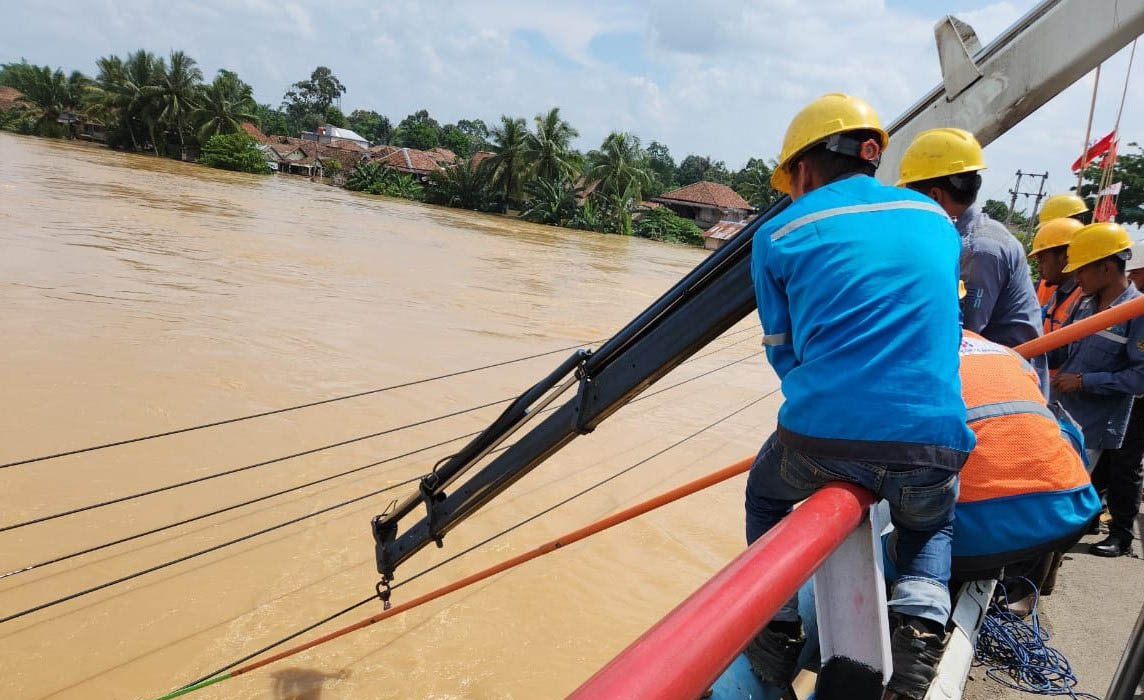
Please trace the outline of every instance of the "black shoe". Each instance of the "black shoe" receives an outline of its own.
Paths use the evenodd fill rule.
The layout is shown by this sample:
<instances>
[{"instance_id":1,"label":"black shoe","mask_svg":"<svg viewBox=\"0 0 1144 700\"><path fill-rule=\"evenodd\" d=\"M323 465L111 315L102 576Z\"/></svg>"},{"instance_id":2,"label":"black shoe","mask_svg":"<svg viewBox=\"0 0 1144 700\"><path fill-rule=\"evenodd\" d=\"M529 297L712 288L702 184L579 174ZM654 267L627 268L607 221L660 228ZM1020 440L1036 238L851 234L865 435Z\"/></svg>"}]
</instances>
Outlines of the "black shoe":
<instances>
[{"instance_id":1,"label":"black shoe","mask_svg":"<svg viewBox=\"0 0 1144 700\"><path fill-rule=\"evenodd\" d=\"M895 627L891 637L891 650L893 666L893 672L887 689L899 697L915 700L923 700L935 675L943 648L943 629L939 633L940 626L930 621L910 616L892 616L891 624Z\"/></svg>"},{"instance_id":2,"label":"black shoe","mask_svg":"<svg viewBox=\"0 0 1144 700\"><path fill-rule=\"evenodd\" d=\"M1104 557L1117 557L1130 554L1132 540L1116 533L1112 533L1102 541L1094 544L1089 547L1089 552L1094 555Z\"/></svg>"},{"instance_id":3,"label":"black shoe","mask_svg":"<svg viewBox=\"0 0 1144 700\"><path fill-rule=\"evenodd\" d=\"M791 683L798 669L797 662L806 640L801 623L802 622L773 622L764 627L748 645L744 651L756 676L764 682L780 687L786 687Z\"/></svg>"}]
</instances>

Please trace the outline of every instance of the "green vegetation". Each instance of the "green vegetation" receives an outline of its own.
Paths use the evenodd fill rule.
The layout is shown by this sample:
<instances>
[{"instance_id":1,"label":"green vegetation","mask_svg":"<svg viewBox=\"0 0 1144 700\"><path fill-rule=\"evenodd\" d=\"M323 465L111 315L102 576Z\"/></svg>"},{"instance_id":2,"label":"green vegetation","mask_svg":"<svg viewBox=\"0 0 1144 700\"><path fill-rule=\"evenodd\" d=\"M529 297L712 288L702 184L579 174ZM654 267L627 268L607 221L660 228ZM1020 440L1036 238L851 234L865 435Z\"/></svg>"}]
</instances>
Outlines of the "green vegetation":
<instances>
[{"instance_id":1,"label":"green vegetation","mask_svg":"<svg viewBox=\"0 0 1144 700\"><path fill-rule=\"evenodd\" d=\"M755 207L764 208L779 198L770 185L770 165L754 157L737 173L708 156L689 155L677 164L668 147L654 140L645 147L635 133L613 132L595 149L583 154L571 145L579 134L555 106L531 120L505 114L492 126L477 118L442 124L423 108L393 124L387 116L366 108L343 112L340 102L347 89L329 67L317 66L307 78L291 84L278 107L255 103L252 87L232 71L221 70L207 83L194 58L178 50L163 58L141 49L122 57L111 55L96 60L94 78L22 62L0 65L0 84L18 89L24 96L8 111L0 113L0 129L53 137L73 137L73 122L99 124L105 129L109 147L186 159L197 156L205 165L249 172L266 172L266 154L243 131L243 122L251 122L267 135L296 137L323 124L351 128L373 145L384 144L426 150L438 147L454 152L458 161L426 177L403 174L369 160L353 165L320 155L324 174L345 176L345 187L355 191L407 198L478 211L494 212L519 211L524 218L542 223L691 244L703 244L697 227L666 210L642 211L641 201L703 179L731 186Z\"/></svg>"},{"instance_id":2,"label":"green vegetation","mask_svg":"<svg viewBox=\"0 0 1144 700\"><path fill-rule=\"evenodd\" d=\"M219 134L211 137L202 149L200 161L204 164L216 168L258 174L268 174L272 171L267 164L267 157L254 139L245 133L234 133L230 134Z\"/></svg>"},{"instance_id":3,"label":"green vegetation","mask_svg":"<svg viewBox=\"0 0 1144 700\"><path fill-rule=\"evenodd\" d=\"M385 167L377 162L363 161L356 164L354 169L346 179L346 189L372 194L417 200L423 199L424 188L415 177Z\"/></svg>"},{"instance_id":4,"label":"green vegetation","mask_svg":"<svg viewBox=\"0 0 1144 700\"><path fill-rule=\"evenodd\" d=\"M678 216L665 207L652 209L642 214L634 226L634 233L639 236L654 240L689 244L702 246L704 242L701 229L693 222Z\"/></svg>"}]
</instances>

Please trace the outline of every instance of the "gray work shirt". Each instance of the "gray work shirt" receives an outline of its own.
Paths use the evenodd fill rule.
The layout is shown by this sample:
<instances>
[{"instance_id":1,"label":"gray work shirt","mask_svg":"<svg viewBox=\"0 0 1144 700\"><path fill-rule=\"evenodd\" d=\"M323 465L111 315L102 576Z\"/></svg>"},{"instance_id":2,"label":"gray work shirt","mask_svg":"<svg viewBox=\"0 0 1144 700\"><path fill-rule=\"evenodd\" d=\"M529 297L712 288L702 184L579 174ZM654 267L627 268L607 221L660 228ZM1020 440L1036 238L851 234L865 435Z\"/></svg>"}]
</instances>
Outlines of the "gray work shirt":
<instances>
[{"instance_id":1,"label":"gray work shirt","mask_svg":"<svg viewBox=\"0 0 1144 700\"><path fill-rule=\"evenodd\" d=\"M966 286L966 295L962 301L963 326L975 332L994 342L1013 347L1042 335L1042 310L1038 302L1024 248L1003 224L992 219L977 206L972 206L956 219L955 225L961 237L962 247L960 262L962 279ZM1041 377L1043 390L1048 391L1047 358L1039 357L1031 361Z\"/></svg>"},{"instance_id":2,"label":"gray work shirt","mask_svg":"<svg viewBox=\"0 0 1144 700\"><path fill-rule=\"evenodd\" d=\"M1144 317L1139 317L1114 325L1050 353L1053 364L1060 372L1080 374L1082 378L1082 390L1054 396L1083 429L1086 448L1109 449L1120 447L1126 430L1135 395L1144 393ZM1098 300L1095 296L1087 296L1078 301L1069 318L1068 324L1087 318L1096 312ZM1140 296L1134 285L1130 285L1111 305L1118 305Z\"/></svg>"}]
</instances>

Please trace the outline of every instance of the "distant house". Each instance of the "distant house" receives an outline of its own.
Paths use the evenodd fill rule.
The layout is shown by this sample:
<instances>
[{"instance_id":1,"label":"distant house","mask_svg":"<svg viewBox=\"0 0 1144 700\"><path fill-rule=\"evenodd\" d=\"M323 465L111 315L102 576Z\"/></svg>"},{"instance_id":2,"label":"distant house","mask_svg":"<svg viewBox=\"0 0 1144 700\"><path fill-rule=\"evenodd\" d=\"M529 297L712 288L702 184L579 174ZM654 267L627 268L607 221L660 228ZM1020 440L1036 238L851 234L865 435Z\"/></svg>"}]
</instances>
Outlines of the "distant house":
<instances>
[{"instance_id":1,"label":"distant house","mask_svg":"<svg viewBox=\"0 0 1144 700\"><path fill-rule=\"evenodd\" d=\"M485 151L477 151L472 154L470 158L471 166L474 169L478 168L484 160L495 155L494 153Z\"/></svg>"},{"instance_id":2,"label":"distant house","mask_svg":"<svg viewBox=\"0 0 1144 700\"><path fill-rule=\"evenodd\" d=\"M374 161L392 169L421 177L426 177L442 169L436 160L427 152L416 149L402 147L392 151L386 155L372 158Z\"/></svg>"},{"instance_id":3,"label":"distant house","mask_svg":"<svg viewBox=\"0 0 1144 700\"><path fill-rule=\"evenodd\" d=\"M60 114L56 121L60 124L66 125L69 129L73 138L103 143L107 140L105 124L97 120L87 120L74 113L66 111Z\"/></svg>"},{"instance_id":4,"label":"distant house","mask_svg":"<svg viewBox=\"0 0 1144 700\"><path fill-rule=\"evenodd\" d=\"M327 124L317 127L317 131L311 132L302 132L302 139L308 141L313 141L323 144L332 145L335 140L343 140L353 142L360 146L366 150L370 149L368 140L353 131L349 129L337 127Z\"/></svg>"},{"instance_id":5,"label":"distant house","mask_svg":"<svg viewBox=\"0 0 1144 700\"><path fill-rule=\"evenodd\" d=\"M450 165L455 163L457 159L456 153L449 149L441 147L435 147L424 151L440 165Z\"/></svg>"},{"instance_id":6,"label":"distant house","mask_svg":"<svg viewBox=\"0 0 1144 700\"><path fill-rule=\"evenodd\" d=\"M754 211L750 204L728 186L712 182L700 181L653 198L652 202L663 204L680 216L692 220L702 228L708 228L722 221L733 222L742 221Z\"/></svg>"},{"instance_id":7,"label":"distant house","mask_svg":"<svg viewBox=\"0 0 1144 700\"><path fill-rule=\"evenodd\" d=\"M242 122L241 126L242 130L253 138L259 143L264 144L270 143L271 137L266 136L258 127L249 122Z\"/></svg>"},{"instance_id":8,"label":"distant house","mask_svg":"<svg viewBox=\"0 0 1144 700\"><path fill-rule=\"evenodd\" d=\"M720 221L706 230L703 234L704 242L704 247L709 250L718 250L729 240L739 233L754 217L752 216L742 221Z\"/></svg>"},{"instance_id":9,"label":"distant house","mask_svg":"<svg viewBox=\"0 0 1144 700\"><path fill-rule=\"evenodd\" d=\"M372 157L381 158L401 149L398 147L386 144L378 144L380 145L373 146L369 148L369 152Z\"/></svg>"}]
</instances>

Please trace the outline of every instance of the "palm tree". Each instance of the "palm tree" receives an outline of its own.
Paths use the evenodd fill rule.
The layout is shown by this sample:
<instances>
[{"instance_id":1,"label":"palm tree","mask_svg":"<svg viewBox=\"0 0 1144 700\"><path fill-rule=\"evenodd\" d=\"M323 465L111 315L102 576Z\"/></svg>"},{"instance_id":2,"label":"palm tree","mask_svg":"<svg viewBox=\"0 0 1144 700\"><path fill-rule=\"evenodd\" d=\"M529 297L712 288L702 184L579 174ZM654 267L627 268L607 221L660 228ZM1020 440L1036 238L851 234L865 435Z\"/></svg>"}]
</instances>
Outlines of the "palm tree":
<instances>
[{"instance_id":1,"label":"palm tree","mask_svg":"<svg viewBox=\"0 0 1144 700\"><path fill-rule=\"evenodd\" d=\"M158 81L144 90L149 104L149 110L156 118L159 124L167 129L174 128L178 135L181 149L181 156L185 158L185 138L186 124L191 113L197 106L197 96L203 78L201 70L197 66L195 60L181 51L171 51L169 66L160 59L159 66Z\"/></svg>"},{"instance_id":2,"label":"palm tree","mask_svg":"<svg viewBox=\"0 0 1144 700\"><path fill-rule=\"evenodd\" d=\"M144 128L150 135L152 145L158 154L153 111L148 102L147 89L157 83L162 62L149 52L141 49L128 55L125 61L114 55L97 59L98 72L94 84L88 87L86 97L87 108L91 114L99 116L110 126L114 119L127 132L134 150L141 150L137 131Z\"/></svg>"},{"instance_id":3,"label":"palm tree","mask_svg":"<svg viewBox=\"0 0 1144 700\"><path fill-rule=\"evenodd\" d=\"M540 178L525 187L528 196L521 217L531 221L559 226L564 226L575 217L578 211L577 194L575 190L569 187L567 181L562 178Z\"/></svg>"},{"instance_id":4,"label":"palm tree","mask_svg":"<svg viewBox=\"0 0 1144 700\"><path fill-rule=\"evenodd\" d=\"M736 189L738 193L754 207L761 210L770 206L781 196L771 185L772 170L761 160L757 160L744 169L740 176L741 181Z\"/></svg>"},{"instance_id":5,"label":"palm tree","mask_svg":"<svg viewBox=\"0 0 1144 700\"><path fill-rule=\"evenodd\" d=\"M431 175L430 186L425 193L427 201L452 207L481 211L497 211L503 208L503 203L492 186L487 168L474 165L471 156Z\"/></svg>"},{"instance_id":6,"label":"palm tree","mask_svg":"<svg viewBox=\"0 0 1144 700\"><path fill-rule=\"evenodd\" d=\"M506 199L515 203L521 202L522 184L526 165L525 146L528 133L524 118L511 118L502 114L500 126L492 128L490 132L494 155L487 158L481 166L488 167L494 187L504 194Z\"/></svg>"},{"instance_id":7,"label":"palm tree","mask_svg":"<svg viewBox=\"0 0 1144 700\"><path fill-rule=\"evenodd\" d=\"M363 160L356 163L354 170L348 175L345 187L352 191L370 191L374 189L379 189L381 184L385 181L387 169L378 162Z\"/></svg>"},{"instance_id":8,"label":"palm tree","mask_svg":"<svg viewBox=\"0 0 1144 700\"><path fill-rule=\"evenodd\" d=\"M589 154L589 165L584 178L589 181L599 181L598 192L612 196L631 196L636 201L641 200L643 191L651 185L651 176L644 164L645 160L638 137L624 132L612 132L604 141L599 150Z\"/></svg>"},{"instance_id":9,"label":"palm tree","mask_svg":"<svg viewBox=\"0 0 1144 700\"><path fill-rule=\"evenodd\" d=\"M528 173L530 177L544 179L573 179L576 170L570 155L570 142L579 133L566 121L559 116L559 107L553 107L548 113L535 115L536 132L527 135L524 149L525 157L529 164Z\"/></svg>"},{"instance_id":10,"label":"palm tree","mask_svg":"<svg viewBox=\"0 0 1144 700\"><path fill-rule=\"evenodd\" d=\"M4 84L20 91L23 95L19 103L25 116L33 120L35 133L42 135L59 133L58 118L66 112L74 112L79 110L84 89L88 79L77 71L67 76L59 69L53 70L48 66L37 66L25 63L3 65Z\"/></svg>"},{"instance_id":11,"label":"palm tree","mask_svg":"<svg viewBox=\"0 0 1144 700\"><path fill-rule=\"evenodd\" d=\"M200 143L205 143L214 135L232 133L239 131L243 122L257 122L256 110L257 106L254 100L251 86L240 80L235 73L221 69L213 82L202 89L198 107L191 114L192 122L198 124L197 136Z\"/></svg>"}]
</instances>

